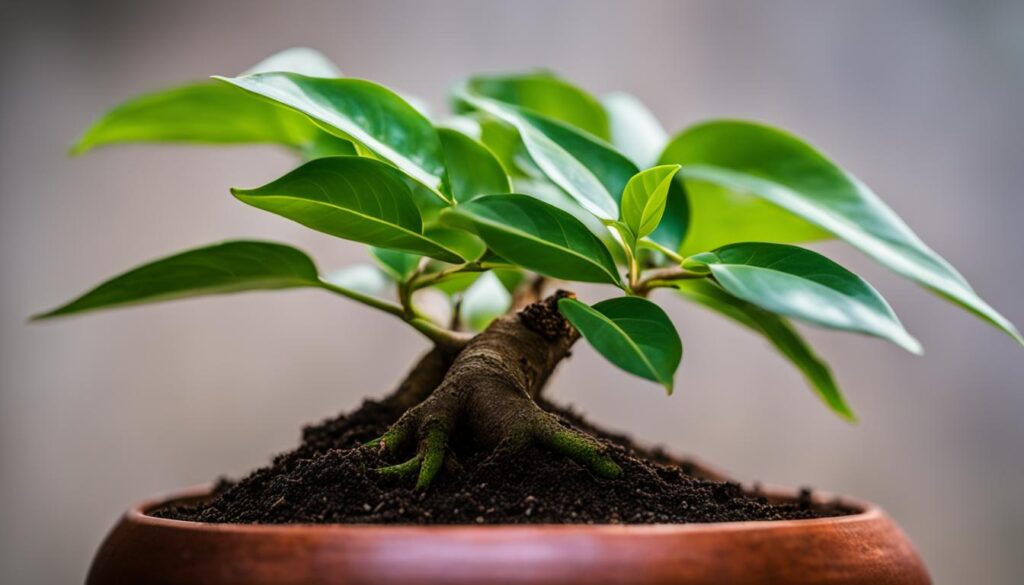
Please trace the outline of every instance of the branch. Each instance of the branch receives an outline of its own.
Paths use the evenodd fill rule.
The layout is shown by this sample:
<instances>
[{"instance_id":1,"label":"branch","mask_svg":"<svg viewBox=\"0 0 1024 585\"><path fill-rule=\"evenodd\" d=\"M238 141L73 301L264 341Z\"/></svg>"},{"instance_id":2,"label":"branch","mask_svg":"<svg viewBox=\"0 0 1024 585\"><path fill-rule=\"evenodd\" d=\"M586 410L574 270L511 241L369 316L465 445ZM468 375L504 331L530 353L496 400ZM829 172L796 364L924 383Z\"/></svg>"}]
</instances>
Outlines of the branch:
<instances>
[{"instance_id":1,"label":"branch","mask_svg":"<svg viewBox=\"0 0 1024 585\"><path fill-rule=\"evenodd\" d=\"M641 278L633 289L634 294L641 296L647 296L651 290L658 288L673 287L676 281L703 278L708 275L692 272L680 267L667 268L650 271Z\"/></svg>"}]
</instances>

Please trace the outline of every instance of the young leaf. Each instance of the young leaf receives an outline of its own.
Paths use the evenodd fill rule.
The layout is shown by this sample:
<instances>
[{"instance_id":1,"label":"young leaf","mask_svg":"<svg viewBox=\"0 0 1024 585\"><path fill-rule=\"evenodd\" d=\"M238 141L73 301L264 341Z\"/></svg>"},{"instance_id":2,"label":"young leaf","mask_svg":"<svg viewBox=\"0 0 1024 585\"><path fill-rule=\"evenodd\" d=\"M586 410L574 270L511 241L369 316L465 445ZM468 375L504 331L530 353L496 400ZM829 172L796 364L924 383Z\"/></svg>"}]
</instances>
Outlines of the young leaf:
<instances>
[{"instance_id":1,"label":"young leaf","mask_svg":"<svg viewBox=\"0 0 1024 585\"><path fill-rule=\"evenodd\" d=\"M33 317L37 320L89 311L206 295L231 293L245 291L320 286L317 269L308 256L299 250L284 245L254 241L234 241L188 251L143 265L106 282L61 307Z\"/></svg>"},{"instance_id":2,"label":"young leaf","mask_svg":"<svg viewBox=\"0 0 1024 585\"><path fill-rule=\"evenodd\" d=\"M306 115L327 130L353 141L396 166L435 191L440 198L449 201L443 149L436 130L426 118L394 92L384 87L364 80L315 78L289 73L265 73L232 78L220 77L216 78Z\"/></svg>"},{"instance_id":3,"label":"young leaf","mask_svg":"<svg viewBox=\"0 0 1024 585\"><path fill-rule=\"evenodd\" d=\"M920 344L905 330L893 311L877 291L861 278L825 257L809 250L790 245L763 243L741 243L727 246L691 257L690 261L706 264L717 282L732 295L774 313L801 319L826 327L859 332L886 339L913 353L921 353Z\"/></svg>"},{"instance_id":4,"label":"young leaf","mask_svg":"<svg viewBox=\"0 0 1024 585\"><path fill-rule=\"evenodd\" d=\"M830 409L843 418L852 422L857 419L840 391L827 364L817 356L788 320L730 295L717 285L705 279L679 281L676 286L683 297L728 317L750 329L765 336L780 353L800 370L815 392Z\"/></svg>"},{"instance_id":5,"label":"young leaf","mask_svg":"<svg viewBox=\"0 0 1024 585\"><path fill-rule=\"evenodd\" d=\"M665 211L668 194L674 176L679 170L679 165L664 165L651 168L634 175L627 184L622 196L621 207L621 219L636 239L644 238L656 230Z\"/></svg>"},{"instance_id":6,"label":"young leaf","mask_svg":"<svg viewBox=\"0 0 1024 585\"><path fill-rule=\"evenodd\" d=\"M445 160L451 182L452 194L457 202L467 202L481 195L507 193L511 192L511 184L509 178L501 164L489 149L473 139L457 131L441 127L438 131L444 151Z\"/></svg>"},{"instance_id":7,"label":"young leaf","mask_svg":"<svg viewBox=\"0 0 1024 585\"><path fill-rule=\"evenodd\" d=\"M607 248L578 220L566 212L526 195L510 194L485 196L442 212L442 221L474 230L497 255L524 268L555 278L585 282L603 282L617 285L620 281L614 262Z\"/></svg>"},{"instance_id":8,"label":"young leaf","mask_svg":"<svg viewBox=\"0 0 1024 585\"><path fill-rule=\"evenodd\" d=\"M663 310L651 301L638 297L621 297L603 301L591 306L570 298L562 298L558 303L560 311L580 332L597 351L614 364L628 372L661 383L671 395L673 384L673 376L682 358L682 344L673 324Z\"/></svg>"},{"instance_id":9,"label":"young leaf","mask_svg":"<svg viewBox=\"0 0 1024 585\"><path fill-rule=\"evenodd\" d=\"M601 101L609 116L611 129L611 142L613 146L632 160L637 166L644 168L656 165L658 158L668 141L668 135L656 118L636 97L626 93L616 92L603 97Z\"/></svg>"},{"instance_id":10,"label":"young leaf","mask_svg":"<svg viewBox=\"0 0 1024 585\"><path fill-rule=\"evenodd\" d=\"M232 193L240 200L255 207L275 213L311 228L337 237L457 263L464 261L457 253L424 235L421 216L402 172L383 162L361 157L328 157L311 161L270 183L254 189L232 189Z\"/></svg>"},{"instance_id":11,"label":"young leaf","mask_svg":"<svg viewBox=\"0 0 1024 585\"><path fill-rule=\"evenodd\" d=\"M304 116L259 99L219 82L206 81L173 88L141 96L117 106L94 123L73 147L72 152L78 154L103 145L134 142L169 142L225 144L246 143L274 143L314 152L329 135ZM252 68L249 72L288 71L323 76L340 76L336 67L322 55L311 49L293 48L274 55Z\"/></svg>"},{"instance_id":12,"label":"young leaf","mask_svg":"<svg viewBox=\"0 0 1024 585\"><path fill-rule=\"evenodd\" d=\"M813 238L815 230L833 233L893 271L917 282L973 312L1024 344L1024 339L1013 325L979 297L962 276L947 262L923 243L903 221L868 188L797 137L763 125L737 121L715 121L696 126L678 135L665 150L661 162L683 164L681 173L694 195L691 199L694 221L690 236L702 245L726 243L746 238L776 241L796 241ZM697 245L687 239L686 250L695 250ZM713 191L703 192L705 184L714 186ZM763 214L767 208L775 208L771 215ZM767 234L762 226L774 226Z\"/></svg>"},{"instance_id":13,"label":"young leaf","mask_svg":"<svg viewBox=\"0 0 1024 585\"><path fill-rule=\"evenodd\" d=\"M597 99L580 88L546 71L514 75L493 75L475 76L469 80L468 85L471 91L485 97L529 110L584 131L604 140L611 139L608 116Z\"/></svg>"},{"instance_id":14,"label":"young leaf","mask_svg":"<svg viewBox=\"0 0 1024 585\"><path fill-rule=\"evenodd\" d=\"M512 301L512 295L505 287L500 279L493 272L485 272L466 289L461 306L461 316L464 322L474 331L483 331L496 318L508 311Z\"/></svg>"}]
</instances>

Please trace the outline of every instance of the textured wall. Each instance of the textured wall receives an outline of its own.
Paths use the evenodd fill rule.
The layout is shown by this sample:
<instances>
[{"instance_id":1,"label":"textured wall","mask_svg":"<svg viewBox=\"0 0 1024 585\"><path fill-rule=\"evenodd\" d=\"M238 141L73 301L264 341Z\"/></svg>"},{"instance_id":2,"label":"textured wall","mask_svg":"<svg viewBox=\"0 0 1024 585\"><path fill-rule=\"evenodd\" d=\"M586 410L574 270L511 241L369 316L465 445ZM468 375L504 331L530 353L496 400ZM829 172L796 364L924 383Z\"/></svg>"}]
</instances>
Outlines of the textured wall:
<instances>
[{"instance_id":1,"label":"textured wall","mask_svg":"<svg viewBox=\"0 0 1024 585\"><path fill-rule=\"evenodd\" d=\"M254 467L295 442L299 426L385 392L424 344L389 318L314 290L201 300L29 326L24 319L135 263L189 246L242 235L287 241L312 251L324 268L364 260L363 251L233 201L226 187L256 185L289 169L290 158L269 148L123 147L68 160L64 149L98 112L133 93L217 73L235 73L280 48L303 43L320 48L349 72L422 96L441 110L446 85L468 72L547 66L598 92L626 89L646 100L672 131L709 115L764 119L805 135L867 181L929 242L964 272L988 300L1022 326L1024 179L1024 5L1019 2L541 2L216 2L6 2L0 23L0 429L0 581L7 583L72 583L80 580L95 546L123 507L140 496ZM808 334L832 363L863 423L846 425L819 405L793 370L750 334L695 307L671 305L687 349L674 397L622 374L582 346L554 383L555 396L580 406L598 420L707 458L745 478L821 487L880 502L907 528L941 583L1024 583L1020 551L1024 547L1022 350L1001 334L834 243L822 250L860 271L881 289L928 351L918 359L877 341L817 331Z\"/></svg>"}]
</instances>

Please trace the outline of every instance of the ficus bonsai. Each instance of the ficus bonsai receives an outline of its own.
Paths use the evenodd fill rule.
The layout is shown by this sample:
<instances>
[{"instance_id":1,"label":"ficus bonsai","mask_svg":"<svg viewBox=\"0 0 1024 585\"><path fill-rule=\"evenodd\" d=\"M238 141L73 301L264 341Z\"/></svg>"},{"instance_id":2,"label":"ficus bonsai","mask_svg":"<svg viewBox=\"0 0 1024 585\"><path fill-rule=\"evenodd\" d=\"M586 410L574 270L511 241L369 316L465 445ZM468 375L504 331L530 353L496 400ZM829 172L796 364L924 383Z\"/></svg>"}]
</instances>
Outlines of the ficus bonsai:
<instances>
[{"instance_id":1,"label":"ficus bonsai","mask_svg":"<svg viewBox=\"0 0 1024 585\"><path fill-rule=\"evenodd\" d=\"M617 367L662 385L670 394L683 351L680 337L659 302L694 301L761 334L800 371L827 406L844 419L855 419L829 370L792 325L791 319L882 338L916 354L922 349L873 286L830 259L794 244L837 237L891 270L956 303L1024 343L1014 326L983 301L951 265L928 247L870 189L798 137L766 125L738 120L710 120L669 137L637 99L618 93L600 100L549 72L474 76L454 86L451 117L430 116L415 100L368 81L345 77L325 57L308 49L292 49L273 56L238 77L220 77L132 99L101 117L72 148L78 154L103 145L132 142L273 143L294 151L305 162L266 186L231 190L236 199L329 235L365 244L376 264L324 275L304 252L283 244L237 240L198 248L144 264L35 319L203 295L286 288L319 288L403 320L433 343L389 399L406 413L372 444L396 463L378 470L427 489L444 465L452 432L458 426L485 447L541 445L569 456L603 477L616 477L622 471L589 435L564 425L537 404L549 376L580 336ZM562 290L545 297L550 281L606 284L605 299L591 303ZM448 301L448 315L432 315L420 306L427 290L440 291ZM676 293L650 299L656 288Z\"/></svg>"}]
</instances>

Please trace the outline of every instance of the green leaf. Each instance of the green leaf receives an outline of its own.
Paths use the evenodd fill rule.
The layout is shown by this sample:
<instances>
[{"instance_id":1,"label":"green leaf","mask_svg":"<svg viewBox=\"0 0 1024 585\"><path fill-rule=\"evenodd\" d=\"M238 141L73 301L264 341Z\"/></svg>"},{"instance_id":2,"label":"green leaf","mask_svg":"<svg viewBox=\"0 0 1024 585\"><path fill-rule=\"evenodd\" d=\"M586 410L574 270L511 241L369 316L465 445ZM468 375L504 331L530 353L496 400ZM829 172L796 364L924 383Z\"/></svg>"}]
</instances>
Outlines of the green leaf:
<instances>
[{"instance_id":1,"label":"green leaf","mask_svg":"<svg viewBox=\"0 0 1024 585\"><path fill-rule=\"evenodd\" d=\"M895 272L917 282L973 312L1024 344L1024 340L1014 326L978 296L964 278L947 262L923 243L911 229L863 183L844 171L799 138L776 129L754 123L735 121L715 121L696 126L677 136L667 148L660 161L684 165L681 172L690 190L693 222L685 249L693 251L739 239L762 239L772 241L795 241L815 238L815 230L834 234ZM702 185L713 185L715 189L707 192Z\"/></svg>"},{"instance_id":2,"label":"green leaf","mask_svg":"<svg viewBox=\"0 0 1024 585\"><path fill-rule=\"evenodd\" d=\"M270 183L254 189L232 189L232 193L240 200L250 205L282 216L314 229L337 237L457 263L464 261L457 253L424 235L421 215L415 204L412 192L402 172L383 162L361 157L328 157L311 161Z\"/></svg>"},{"instance_id":3,"label":"green leaf","mask_svg":"<svg viewBox=\"0 0 1024 585\"><path fill-rule=\"evenodd\" d=\"M618 285L620 281L614 262L606 247L578 220L566 212L526 195L510 194L485 196L442 212L442 220L461 227L474 230L497 255L525 268L551 277L586 282L600 282Z\"/></svg>"},{"instance_id":4,"label":"green leaf","mask_svg":"<svg viewBox=\"0 0 1024 585\"><path fill-rule=\"evenodd\" d=\"M421 258L421 256L384 248L370 246L369 250L384 272L388 274L392 279L399 282L403 282L408 279L417 268Z\"/></svg>"},{"instance_id":5,"label":"green leaf","mask_svg":"<svg viewBox=\"0 0 1024 585\"><path fill-rule=\"evenodd\" d=\"M846 420L855 421L856 417L840 391L827 364L813 351L788 320L730 295L717 285L707 279L679 281L676 286L683 297L728 317L750 329L763 335L780 353L800 370L815 392L831 410Z\"/></svg>"},{"instance_id":6,"label":"green leaf","mask_svg":"<svg viewBox=\"0 0 1024 585\"><path fill-rule=\"evenodd\" d=\"M137 97L114 108L94 123L71 149L74 154L81 154L95 147L119 143L156 142L234 144L243 143L274 143L315 152L329 136L304 116L258 99L222 83L207 81L189 84ZM265 60L249 71L253 72L273 70L303 72L328 76L340 75L336 67L313 49L296 48L284 51Z\"/></svg>"},{"instance_id":7,"label":"green leaf","mask_svg":"<svg viewBox=\"0 0 1024 585\"><path fill-rule=\"evenodd\" d=\"M234 78L214 77L230 84L306 115L328 131L355 142L382 159L390 162L436 192L440 198L449 201L443 149L438 134L428 119L394 92L382 86L367 81L355 79L322 79L287 73L263 73Z\"/></svg>"},{"instance_id":8,"label":"green leaf","mask_svg":"<svg viewBox=\"0 0 1024 585\"><path fill-rule=\"evenodd\" d=\"M483 331L493 320L507 312L512 302L512 295L505 287L501 280L492 272L485 272L466 289L461 305L461 316L464 322L474 331Z\"/></svg>"},{"instance_id":9,"label":"green leaf","mask_svg":"<svg viewBox=\"0 0 1024 585\"><path fill-rule=\"evenodd\" d=\"M457 131L441 127L438 131L444 151L445 161L451 182L452 192L456 201L467 202L481 195L505 193L511 192L511 184L509 178L501 164L489 149L475 140Z\"/></svg>"},{"instance_id":10,"label":"green leaf","mask_svg":"<svg viewBox=\"0 0 1024 585\"><path fill-rule=\"evenodd\" d=\"M805 320L825 327L858 332L886 339L913 353L921 353L920 344L906 331L888 304L873 287L856 275L820 254L791 245L764 243L742 243L725 246L714 251L693 256L689 260L707 265L716 281L732 295L771 312Z\"/></svg>"},{"instance_id":11,"label":"green leaf","mask_svg":"<svg viewBox=\"0 0 1024 585\"><path fill-rule=\"evenodd\" d=\"M518 131L525 147L537 165L552 182L564 189L587 210L602 219L615 219L618 215L618 200L626 183L639 170L629 160L609 147L570 127L523 109L464 90L456 95L470 105L492 115L515 127Z\"/></svg>"},{"instance_id":12,"label":"green leaf","mask_svg":"<svg viewBox=\"0 0 1024 585\"><path fill-rule=\"evenodd\" d=\"M244 72L243 75L272 72L290 72L312 77L319 77L332 78L341 77L342 73L334 63L320 52L307 47L293 47L279 52L265 59Z\"/></svg>"},{"instance_id":13,"label":"green leaf","mask_svg":"<svg viewBox=\"0 0 1024 585\"><path fill-rule=\"evenodd\" d=\"M254 241L234 241L188 251L146 264L107 281L69 303L45 313L34 316L35 320L89 311L207 295L232 293L246 291L320 286L317 269L308 256L299 250L279 244Z\"/></svg>"},{"instance_id":14,"label":"green leaf","mask_svg":"<svg viewBox=\"0 0 1024 585\"><path fill-rule=\"evenodd\" d=\"M474 76L468 81L470 91L494 100L526 109L582 130L604 140L611 139L608 116L598 100L577 86L547 72L535 72L523 74Z\"/></svg>"},{"instance_id":15,"label":"green leaf","mask_svg":"<svg viewBox=\"0 0 1024 585\"><path fill-rule=\"evenodd\" d=\"M632 177L625 188L621 203L621 219L632 233L635 239L643 238L655 231L659 224L665 211L668 194L674 175L680 170L680 165L663 165L644 170Z\"/></svg>"},{"instance_id":16,"label":"green leaf","mask_svg":"<svg viewBox=\"0 0 1024 585\"><path fill-rule=\"evenodd\" d=\"M668 135L656 118L645 105L632 95L626 93L616 92L603 97L601 101L610 118L611 132L611 142L613 146L632 160L637 166L644 168L656 165L658 158L668 141Z\"/></svg>"},{"instance_id":17,"label":"green leaf","mask_svg":"<svg viewBox=\"0 0 1024 585\"><path fill-rule=\"evenodd\" d=\"M673 385L673 376L682 358L682 343L672 323L664 311L651 301L638 297L620 297L599 302L591 307L574 299L564 298L558 301L559 309L597 351L614 364L626 371L662 384L671 395Z\"/></svg>"}]
</instances>

